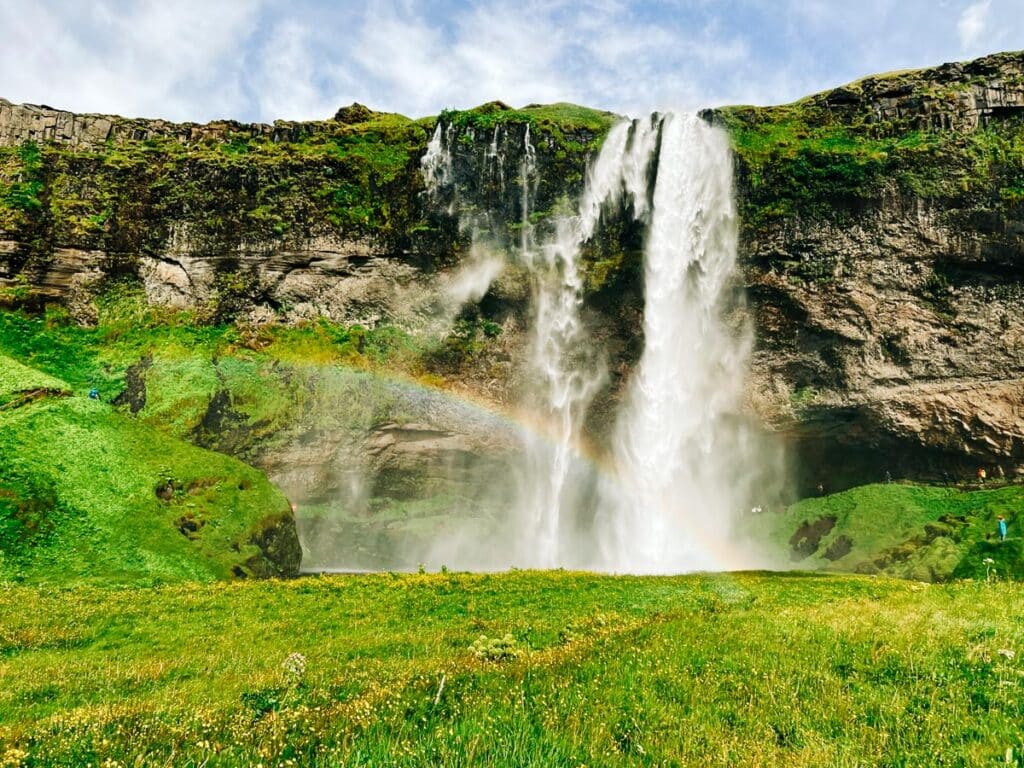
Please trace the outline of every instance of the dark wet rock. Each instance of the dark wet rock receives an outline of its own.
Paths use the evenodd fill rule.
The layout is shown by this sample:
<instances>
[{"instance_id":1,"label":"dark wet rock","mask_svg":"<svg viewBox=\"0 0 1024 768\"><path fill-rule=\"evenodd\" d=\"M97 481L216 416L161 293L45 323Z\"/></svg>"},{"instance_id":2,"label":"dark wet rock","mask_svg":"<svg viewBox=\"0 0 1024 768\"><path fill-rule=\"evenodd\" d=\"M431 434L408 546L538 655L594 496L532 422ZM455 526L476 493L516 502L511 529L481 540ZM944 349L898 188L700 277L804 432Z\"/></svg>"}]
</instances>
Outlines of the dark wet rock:
<instances>
[{"instance_id":1,"label":"dark wet rock","mask_svg":"<svg viewBox=\"0 0 1024 768\"><path fill-rule=\"evenodd\" d=\"M113 404L120 406L127 405L131 414L136 414L144 408L146 404L147 394L145 376L146 372L152 364L152 356L146 356L137 363L129 367L125 373L125 386L121 393L113 400Z\"/></svg>"},{"instance_id":2,"label":"dark wet rock","mask_svg":"<svg viewBox=\"0 0 1024 768\"><path fill-rule=\"evenodd\" d=\"M248 574L260 578L283 577L292 577L298 575L302 557L302 552L296 528L295 519L290 512L266 520L261 530L252 536L249 543L256 545L260 551L260 555L251 557L245 564Z\"/></svg>"},{"instance_id":3,"label":"dark wet rock","mask_svg":"<svg viewBox=\"0 0 1024 768\"><path fill-rule=\"evenodd\" d=\"M825 516L813 521L806 521L801 524L789 540L793 560L797 561L807 558L818 550L822 538L828 535L835 526L838 519L834 516Z\"/></svg>"}]
</instances>

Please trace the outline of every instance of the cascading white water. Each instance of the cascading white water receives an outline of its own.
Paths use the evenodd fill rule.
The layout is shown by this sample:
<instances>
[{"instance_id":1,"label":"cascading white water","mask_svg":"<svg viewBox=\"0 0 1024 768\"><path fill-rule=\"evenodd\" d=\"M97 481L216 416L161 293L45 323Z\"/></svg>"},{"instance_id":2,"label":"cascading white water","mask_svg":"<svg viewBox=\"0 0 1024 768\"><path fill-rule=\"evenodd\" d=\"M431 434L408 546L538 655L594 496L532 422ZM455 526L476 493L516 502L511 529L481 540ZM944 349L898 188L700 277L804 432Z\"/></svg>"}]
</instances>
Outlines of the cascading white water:
<instances>
[{"instance_id":1,"label":"cascading white water","mask_svg":"<svg viewBox=\"0 0 1024 768\"><path fill-rule=\"evenodd\" d=\"M730 151L725 134L693 115L668 114L661 120L658 158L644 259L644 348L618 419L613 447L618 480L605 516L604 566L634 572L671 572L722 567L721 556L733 516L742 505L742 460L736 453L735 425L728 418L738 412L749 346L746 333L728 328L722 318L736 264L737 236Z\"/></svg>"},{"instance_id":2,"label":"cascading white water","mask_svg":"<svg viewBox=\"0 0 1024 768\"><path fill-rule=\"evenodd\" d=\"M444 126L438 122L421 162L421 167L428 192L435 192L449 183L452 175L452 157L445 139L445 133Z\"/></svg>"},{"instance_id":3,"label":"cascading white water","mask_svg":"<svg viewBox=\"0 0 1024 768\"><path fill-rule=\"evenodd\" d=\"M591 167L575 214L555 220L550 234L538 240L530 216L538 182L536 152L526 126L518 175L521 215L517 258L530 272L534 287L529 370L531 382L523 407L542 428L524 434L525 464L499 553L483 558L490 564L534 567L585 566L606 571L673 572L724 566L715 543L725 540L733 513L743 507L739 438L729 417L737 411L748 351L747 334L726 327L723 317L736 260L736 225L730 152L724 134L693 115L668 114L616 124ZM596 235L603 213L628 212L647 228L644 256L644 350L622 401L611 448L615 471L599 482L597 499L584 493L589 469L579 455L580 436L589 406L606 381L606 366L583 321L583 283L579 261L582 248ZM438 124L422 165L429 190L453 184L453 131ZM497 127L484 154L484 173L504 187L504 164ZM474 242L483 225L473 222ZM590 521L585 531L577 523L581 517ZM598 513L586 515L586 505L596 507Z\"/></svg>"},{"instance_id":4,"label":"cascading white water","mask_svg":"<svg viewBox=\"0 0 1024 768\"><path fill-rule=\"evenodd\" d=\"M553 237L539 245L534 241L530 215L536 170L536 156L527 127L521 173L522 202L520 257L534 275L534 316L530 361L535 385L530 395L535 416L543 425L539 433L524 435L527 467L520 490L514 551L522 564L534 567L555 567L563 562L563 522L568 483L577 460L576 447L585 410L603 381L604 369L590 353L587 333L581 321L582 283L577 263L582 240L577 222L567 218L557 222Z\"/></svg>"}]
</instances>

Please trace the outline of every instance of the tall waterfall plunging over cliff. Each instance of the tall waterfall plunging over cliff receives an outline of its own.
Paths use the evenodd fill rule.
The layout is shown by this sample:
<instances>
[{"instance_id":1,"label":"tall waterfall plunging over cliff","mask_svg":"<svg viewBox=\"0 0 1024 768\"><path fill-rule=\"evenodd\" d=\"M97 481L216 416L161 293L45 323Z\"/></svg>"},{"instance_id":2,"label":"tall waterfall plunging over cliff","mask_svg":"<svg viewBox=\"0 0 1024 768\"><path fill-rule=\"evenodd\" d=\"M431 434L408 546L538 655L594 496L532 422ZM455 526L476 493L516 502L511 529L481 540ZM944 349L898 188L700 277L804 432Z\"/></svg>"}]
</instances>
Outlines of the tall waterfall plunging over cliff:
<instances>
[{"instance_id":1,"label":"tall waterfall plunging over cliff","mask_svg":"<svg viewBox=\"0 0 1024 768\"><path fill-rule=\"evenodd\" d=\"M741 504L743 474L747 471L732 416L738 411L749 348L743 329L727 328L723 319L736 263L737 232L732 183L732 160L725 135L695 116L668 114L660 121L660 138L644 255L644 349L619 415L613 446L618 482L605 485L603 566L619 571L666 572L721 566L722 544L727 538L730 521Z\"/></svg>"},{"instance_id":2,"label":"tall waterfall plunging over cliff","mask_svg":"<svg viewBox=\"0 0 1024 768\"><path fill-rule=\"evenodd\" d=\"M532 225L532 196L538 183L535 151L526 126L518 167L520 203L517 247L506 247L530 275L533 286L527 387L520 407L539 428L523 432L523 466L518 468L517 498L509 500L499 548L476 542L477 551L495 551L491 566L580 567L629 572L673 572L725 566L722 546L734 515L746 502L744 444L736 419L749 346L744 328L727 327L725 313L735 305L734 278L737 240L730 151L724 133L692 115L658 114L640 120L619 122L611 129L589 171L575 211L557 218L542 235ZM586 324L580 255L608 217L627 216L644 226L644 346L640 360L627 383L608 450L612 466L598 477L593 464L581 455L582 434L590 405L607 381L606 363ZM438 126L422 166L430 190L451 183L451 133ZM503 189L508 177L499 145L500 128L495 128L486 155L484 172L498 178ZM474 243L480 233L479 214L475 213Z\"/></svg>"}]
</instances>

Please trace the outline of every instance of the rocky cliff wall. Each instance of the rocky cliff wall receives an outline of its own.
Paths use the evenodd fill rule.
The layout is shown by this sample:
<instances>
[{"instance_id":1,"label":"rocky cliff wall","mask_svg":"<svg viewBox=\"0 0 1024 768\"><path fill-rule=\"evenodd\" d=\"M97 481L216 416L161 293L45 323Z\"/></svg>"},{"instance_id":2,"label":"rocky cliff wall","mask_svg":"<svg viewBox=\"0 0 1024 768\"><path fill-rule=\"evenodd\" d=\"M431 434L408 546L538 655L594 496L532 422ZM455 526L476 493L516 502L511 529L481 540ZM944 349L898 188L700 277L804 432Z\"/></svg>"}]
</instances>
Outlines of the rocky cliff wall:
<instances>
[{"instance_id":1,"label":"rocky cliff wall","mask_svg":"<svg viewBox=\"0 0 1024 768\"><path fill-rule=\"evenodd\" d=\"M786 106L729 108L705 113L733 135L742 222L743 277L757 340L749 397L751 410L772 430L789 440L802 482L832 488L885 476L938 476L998 465L1008 473L1024 470L1024 54L1016 52L930 69L872 77ZM321 123L183 125L69 113L0 102L0 282L8 302L64 301L87 323L96 297L112 279L138 279L152 302L190 309L203 321L298 321L321 315L341 324L396 324L415 331L431 313L430 301L468 259L470 234L446 200L425 200L419 164L437 119L415 121L354 106ZM539 226L579 190L585 168L613 117L565 105L514 110L494 104L439 118L458 131L454 166L469 194L461 210L491 211L496 241L514 236L521 194L513 175L493 171L494 147L514 171L529 127L542 169L534 216ZM611 213L585 254L588 316L598 338L609 350L614 374L593 420L600 425L639 349L641 297L636 279L642 234ZM514 389L515 359L526 320L528 291L513 273L495 285L470 315L497 324L503 332L484 346L471 367L441 367L436 372L501 400Z\"/></svg>"},{"instance_id":2,"label":"rocky cliff wall","mask_svg":"<svg viewBox=\"0 0 1024 768\"><path fill-rule=\"evenodd\" d=\"M969 63L874 77L779 108L731 108L708 115L729 127L736 143L747 289L755 312L758 340L751 396L760 414L792 439L804 466L826 468L805 473L806 484L841 485L885 476L962 476L983 465L990 471L1021 472L1024 455L1024 68L1024 54L998 54Z\"/></svg>"}]
</instances>

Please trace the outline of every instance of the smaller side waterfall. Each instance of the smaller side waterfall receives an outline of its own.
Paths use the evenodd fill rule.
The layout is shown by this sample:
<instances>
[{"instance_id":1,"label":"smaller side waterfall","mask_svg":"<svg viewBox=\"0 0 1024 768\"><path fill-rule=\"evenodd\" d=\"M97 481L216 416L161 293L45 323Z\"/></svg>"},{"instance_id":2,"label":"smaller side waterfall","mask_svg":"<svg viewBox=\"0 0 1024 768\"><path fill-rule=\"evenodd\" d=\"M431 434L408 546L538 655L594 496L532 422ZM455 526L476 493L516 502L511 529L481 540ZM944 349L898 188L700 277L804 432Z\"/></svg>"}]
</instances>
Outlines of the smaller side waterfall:
<instances>
[{"instance_id":1,"label":"smaller side waterfall","mask_svg":"<svg viewBox=\"0 0 1024 768\"><path fill-rule=\"evenodd\" d=\"M452 156L448 148L444 127L439 121L420 164L427 190L432 193L449 185L452 180Z\"/></svg>"}]
</instances>

